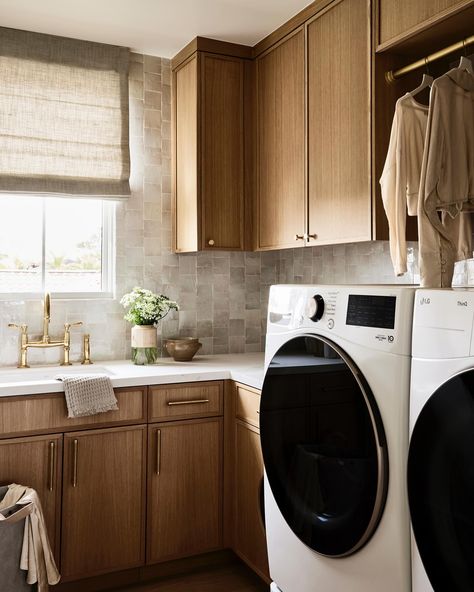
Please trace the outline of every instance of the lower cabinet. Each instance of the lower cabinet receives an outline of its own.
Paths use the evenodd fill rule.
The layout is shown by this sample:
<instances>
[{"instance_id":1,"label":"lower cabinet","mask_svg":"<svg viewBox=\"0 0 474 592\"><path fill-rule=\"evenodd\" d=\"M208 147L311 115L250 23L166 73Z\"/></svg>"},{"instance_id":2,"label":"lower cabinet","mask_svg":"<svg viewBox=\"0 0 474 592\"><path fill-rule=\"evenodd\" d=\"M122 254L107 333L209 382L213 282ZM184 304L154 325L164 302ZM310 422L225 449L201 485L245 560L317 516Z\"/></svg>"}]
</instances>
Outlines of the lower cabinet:
<instances>
[{"instance_id":1,"label":"lower cabinet","mask_svg":"<svg viewBox=\"0 0 474 592\"><path fill-rule=\"evenodd\" d=\"M161 423L149 426L147 533L147 563L153 563L206 552L220 548L222 544L222 448L223 426L222 417Z\"/></svg>"},{"instance_id":2,"label":"lower cabinet","mask_svg":"<svg viewBox=\"0 0 474 592\"><path fill-rule=\"evenodd\" d=\"M262 577L269 578L269 572L264 522L263 493L263 462L260 444L259 430L249 424L236 419L235 432L235 526L234 543L237 554Z\"/></svg>"},{"instance_id":3,"label":"lower cabinet","mask_svg":"<svg viewBox=\"0 0 474 592\"><path fill-rule=\"evenodd\" d=\"M36 490L40 498L50 541L56 561L59 565L59 556L61 501L62 446L63 442L62 434L50 435L0 440L0 485L7 485L13 483L26 484Z\"/></svg>"},{"instance_id":4,"label":"lower cabinet","mask_svg":"<svg viewBox=\"0 0 474 592\"><path fill-rule=\"evenodd\" d=\"M145 558L145 503L146 425L67 433L64 437L64 463L61 558L61 572L64 580L71 580L87 576L143 565Z\"/></svg>"}]
</instances>

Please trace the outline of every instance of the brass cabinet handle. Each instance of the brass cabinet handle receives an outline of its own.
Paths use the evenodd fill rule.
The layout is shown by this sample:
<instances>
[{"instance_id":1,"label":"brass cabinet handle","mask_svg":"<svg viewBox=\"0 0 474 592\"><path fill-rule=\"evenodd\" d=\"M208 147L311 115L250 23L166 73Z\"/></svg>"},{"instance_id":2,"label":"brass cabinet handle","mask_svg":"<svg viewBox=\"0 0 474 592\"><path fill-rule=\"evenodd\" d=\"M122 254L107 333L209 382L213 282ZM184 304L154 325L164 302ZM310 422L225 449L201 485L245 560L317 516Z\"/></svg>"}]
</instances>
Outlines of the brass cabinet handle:
<instances>
[{"instance_id":1,"label":"brass cabinet handle","mask_svg":"<svg viewBox=\"0 0 474 592\"><path fill-rule=\"evenodd\" d=\"M296 241L299 240L303 240L305 239L305 235L301 235L295 234L295 237L294 237Z\"/></svg>"},{"instance_id":2,"label":"brass cabinet handle","mask_svg":"<svg viewBox=\"0 0 474 592\"><path fill-rule=\"evenodd\" d=\"M54 441L50 441L49 444L48 456L49 464L48 488L49 491L53 491L54 487L54 479L55 459L56 455L55 448L56 446Z\"/></svg>"},{"instance_id":3,"label":"brass cabinet handle","mask_svg":"<svg viewBox=\"0 0 474 592\"><path fill-rule=\"evenodd\" d=\"M209 247L210 246L214 246L215 245L215 241L212 239L211 238L208 242Z\"/></svg>"},{"instance_id":4,"label":"brass cabinet handle","mask_svg":"<svg viewBox=\"0 0 474 592\"><path fill-rule=\"evenodd\" d=\"M161 431L159 428L156 432L156 474L160 476L161 466Z\"/></svg>"},{"instance_id":5,"label":"brass cabinet handle","mask_svg":"<svg viewBox=\"0 0 474 592\"><path fill-rule=\"evenodd\" d=\"M169 406L188 405L209 403L209 399L195 399L197 400L179 401L170 401L166 404Z\"/></svg>"},{"instance_id":6,"label":"brass cabinet handle","mask_svg":"<svg viewBox=\"0 0 474 592\"><path fill-rule=\"evenodd\" d=\"M308 238L308 242L310 238L315 240L318 238L317 234L308 234L307 236Z\"/></svg>"},{"instance_id":7,"label":"brass cabinet handle","mask_svg":"<svg viewBox=\"0 0 474 592\"><path fill-rule=\"evenodd\" d=\"M73 470L72 487L77 487L77 483L78 463L78 440L74 438L73 443Z\"/></svg>"}]
</instances>

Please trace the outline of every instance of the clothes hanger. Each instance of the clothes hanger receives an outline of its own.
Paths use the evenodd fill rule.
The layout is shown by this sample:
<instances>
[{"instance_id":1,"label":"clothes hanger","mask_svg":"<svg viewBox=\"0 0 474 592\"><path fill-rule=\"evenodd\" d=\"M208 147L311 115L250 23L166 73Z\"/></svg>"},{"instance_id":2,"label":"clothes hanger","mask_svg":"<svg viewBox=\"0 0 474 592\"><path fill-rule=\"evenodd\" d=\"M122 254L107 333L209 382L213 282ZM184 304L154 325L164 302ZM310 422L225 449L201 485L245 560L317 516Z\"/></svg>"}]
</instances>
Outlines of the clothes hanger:
<instances>
[{"instance_id":1,"label":"clothes hanger","mask_svg":"<svg viewBox=\"0 0 474 592\"><path fill-rule=\"evenodd\" d=\"M423 77L421 82L420 85L410 92L409 91L410 96L414 97L417 94L429 87L431 88L433 82L433 78L429 73L428 67L428 63L429 63L427 58L425 58L425 64L427 72L423 74Z\"/></svg>"},{"instance_id":2,"label":"clothes hanger","mask_svg":"<svg viewBox=\"0 0 474 592\"><path fill-rule=\"evenodd\" d=\"M461 56L460 62L458 68L458 69L467 71L469 73L474 76L474 68L471 60L467 57L466 52L467 54L466 49L465 40L463 40L463 44L464 54L466 55Z\"/></svg>"}]
</instances>

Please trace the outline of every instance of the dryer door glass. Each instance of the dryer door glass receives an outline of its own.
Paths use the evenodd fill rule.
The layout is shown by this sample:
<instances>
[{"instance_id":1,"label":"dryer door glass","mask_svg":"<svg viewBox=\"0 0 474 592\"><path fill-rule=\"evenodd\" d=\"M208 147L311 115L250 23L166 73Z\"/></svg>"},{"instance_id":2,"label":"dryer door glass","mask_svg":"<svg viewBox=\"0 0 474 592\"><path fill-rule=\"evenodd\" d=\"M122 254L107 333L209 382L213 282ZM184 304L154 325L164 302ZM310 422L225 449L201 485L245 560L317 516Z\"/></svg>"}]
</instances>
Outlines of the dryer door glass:
<instances>
[{"instance_id":1,"label":"dryer door glass","mask_svg":"<svg viewBox=\"0 0 474 592\"><path fill-rule=\"evenodd\" d=\"M452 378L434 393L423 408L415 424L410 443L408 466L408 489L410 510L414 535L423 564L435 592L472 592L474 588L474 369Z\"/></svg>"},{"instance_id":2,"label":"dryer door glass","mask_svg":"<svg viewBox=\"0 0 474 592\"><path fill-rule=\"evenodd\" d=\"M388 465L384 432L379 412L370 389L351 359L333 343L314 336L302 336L289 341L277 352L267 370L262 391L260 415L261 440L266 472L273 496L283 516L291 529L309 547L322 554L335 557L349 555L364 545L376 529L384 508L387 487Z\"/></svg>"}]
</instances>

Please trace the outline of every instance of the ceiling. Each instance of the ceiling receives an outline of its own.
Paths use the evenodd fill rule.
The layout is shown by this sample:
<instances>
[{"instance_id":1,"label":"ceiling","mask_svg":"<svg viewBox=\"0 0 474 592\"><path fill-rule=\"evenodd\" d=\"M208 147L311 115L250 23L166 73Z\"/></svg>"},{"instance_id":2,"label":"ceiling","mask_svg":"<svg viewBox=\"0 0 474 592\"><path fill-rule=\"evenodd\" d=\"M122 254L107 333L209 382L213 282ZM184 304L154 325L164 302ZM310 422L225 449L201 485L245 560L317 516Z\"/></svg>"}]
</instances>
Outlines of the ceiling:
<instances>
[{"instance_id":1,"label":"ceiling","mask_svg":"<svg viewBox=\"0 0 474 592\"><path fill-rule=\"evenodd\" d=\"M72 0L0 0L0 13L2 26L126 46L137 52L164 57L172 57L193 38L199 35L241 44L254 45L309 4L309 0Z\"/></svg>"}]
</instances>

